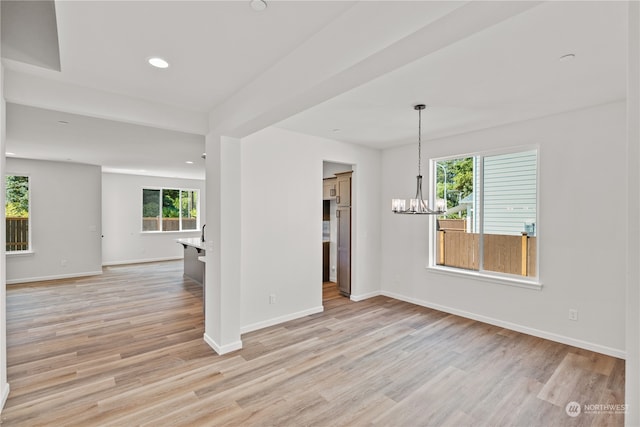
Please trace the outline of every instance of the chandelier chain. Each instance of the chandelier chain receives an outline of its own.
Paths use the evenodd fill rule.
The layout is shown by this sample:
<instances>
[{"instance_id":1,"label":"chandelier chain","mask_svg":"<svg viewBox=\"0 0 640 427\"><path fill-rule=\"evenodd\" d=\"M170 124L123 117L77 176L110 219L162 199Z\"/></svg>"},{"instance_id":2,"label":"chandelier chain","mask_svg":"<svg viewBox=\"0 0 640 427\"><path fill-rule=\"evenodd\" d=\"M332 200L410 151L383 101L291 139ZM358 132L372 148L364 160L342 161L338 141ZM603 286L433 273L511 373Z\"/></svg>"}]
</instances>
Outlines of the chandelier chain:
<instances>
[{"instance_id":1,"label":"chandelier chain","mask_svg":"<svg viewBox=\"0 0 640 427\"><path fill-rule=\"evenodd\" d=\"M418 175L421 176L421 114L422 110L418 108L419 118L419 124L418 145Z\"/></svg>"},{"instance_id":2,"label":"chandelier chain","mask_svg":"<svg viewBox=\"0 0 640 427\"><path fill-rule=\"evenodd\" d=\"M439 200L436 203L435 209L428 208L427 200L423 199L422 191L421 158L421 139L422 125L421 114L426 105L422 104L418 104L413 107L419 112L418 119L418 175L416 178L416 191L415 198L409 199L392 199L392 212L396 214L434 215L440 215L446 213L446 205L443 207Z\"/></svg>"}]
</instances>

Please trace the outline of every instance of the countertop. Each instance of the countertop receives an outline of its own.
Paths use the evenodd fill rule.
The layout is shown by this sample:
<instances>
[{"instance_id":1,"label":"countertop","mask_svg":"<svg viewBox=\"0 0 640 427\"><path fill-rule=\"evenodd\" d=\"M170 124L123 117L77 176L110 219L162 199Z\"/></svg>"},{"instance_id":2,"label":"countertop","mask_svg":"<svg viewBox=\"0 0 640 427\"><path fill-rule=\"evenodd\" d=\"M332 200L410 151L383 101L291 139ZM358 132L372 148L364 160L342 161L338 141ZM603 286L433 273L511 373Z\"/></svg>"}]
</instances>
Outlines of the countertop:
<instances>
[{"instance_id":1,"label":"countertop","mask_svg":"<svg viewBox=\"0 0 640 427\"><path fill-rule=\"evenodd\" d=\"M184 238L176 239L177 243L193 247L199 249L206 250L206 246L204 241L203 243L199 237L195 237L193 238Z\"/></svg>"}]
</instances>

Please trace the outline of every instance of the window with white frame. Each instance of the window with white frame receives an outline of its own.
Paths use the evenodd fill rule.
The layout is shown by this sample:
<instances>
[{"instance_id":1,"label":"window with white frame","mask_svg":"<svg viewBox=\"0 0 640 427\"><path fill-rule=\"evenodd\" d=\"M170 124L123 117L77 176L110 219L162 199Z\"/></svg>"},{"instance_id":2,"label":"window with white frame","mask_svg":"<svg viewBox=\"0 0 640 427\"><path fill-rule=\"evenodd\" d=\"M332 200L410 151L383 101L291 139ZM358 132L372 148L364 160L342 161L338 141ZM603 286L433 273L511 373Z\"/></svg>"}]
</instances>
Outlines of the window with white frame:
<instances>
[{"instance_id":1,"label":"window with white frame","mask_svg":"<svg viewBox=\"0 0 640 427\"><path fill-rule=\"evenodd\" d=\"M435 257L432 261L432 265L458 269L501 274L521 278L536 278L538 269L537 220L537 149L522 150L497 153L487 153L432 160L435 177L433 191L437 198L446 200L447 212L435 220Z\"/></svg>"},{"instance_id":2,"label":"window with white frame","mask_svg":"<svg viewBox=\"0 0 640 427\"><path fill-rule=\"evenodd\" d=\"M143 188L142 193L142 232L158 232L181 231L197 230L199 227L198 223L199 217L199 191L192 189L148 188Z\"/></svg>"},{"instance_id":3,"label":"window with white frame","mask_svg":"<svg viewBox=\"0 0 640 427\"><path fill-rule=\"evenodd\" d=\"M6 221L6 252L10 253L15 252L31 251L30 214L30 200L29 177L18 175L8 175L5 177L6 193L5 203Z\"/></svg>"}]
</instances>

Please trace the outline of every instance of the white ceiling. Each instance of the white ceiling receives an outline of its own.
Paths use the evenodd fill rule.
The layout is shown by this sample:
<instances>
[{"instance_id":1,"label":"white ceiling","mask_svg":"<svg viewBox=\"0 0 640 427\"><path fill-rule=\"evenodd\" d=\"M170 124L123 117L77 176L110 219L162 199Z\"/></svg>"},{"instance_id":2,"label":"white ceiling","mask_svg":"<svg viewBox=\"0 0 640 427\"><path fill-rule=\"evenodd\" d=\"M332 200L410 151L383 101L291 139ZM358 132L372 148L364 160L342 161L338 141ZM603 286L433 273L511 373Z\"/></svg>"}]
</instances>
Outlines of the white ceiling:
<instances>
[{"instance_id":1,"label":"white ceiling","mask_svg":"<svg viewBox=\"0 0 640 427\"><path fill-rule=\"evenodd\" d=\"M307 2L275 3L263 14L254 12L245 1L226 2L222 1L62 1L56 2L59 30L59 40L63 72L58 75L62 80L121 94L133 94L138 97L194 110L207 112L252 80L262 71L351 6L352 2ZM171 62L168 70L151 69L144 59L152 56L160 56Z\"/></svg>"},{"instance_id":2,"label":"white ceiling","mask_svg":"<svg viewBox=\"0 0 640 427\"><path fill-rule=\"evenodd\" d=\"M141 175L163 176L196 179L204 179L204 161L202 157L204 150L204 139L201 135L191 134L120 122L8 103L7 110L8 133L12 136L7 139L6 149L8 157L16 157L45 160L77 162L102 166L103 171Z\"/></svg>"},{"instance_id":3,"label":"white ceiling","mask_svg":"<svg viewBox=\"0 0 640 427\"><path fill-rule=\"evenodd\" d=\"M296 131L378 148L383 148L415 141L417 133L417 115L411 106L421 102L428 106L423 115L423 138L436 138L623 99L626 95L626 4L622 2L554 2L538 6L527 12L427 56L283 121L278 126ZM559 61L560 56L575 53L574 61Z\"/></svg>"},{"instance_id":4,"label":"white ceiling","mask_svg":"<svg viewBox=\"0 0 640 427\"><path fill-rule=\"evenodd\" d=\"M103 165L107 170L155 175L204 178L204 168L199 156L204 149L205 127L236 123L239 137L268 123L309 134L380 148L413 142L417 131L414 103L428 104L423 121L423 137L434 138L623 99L626 92L626 2L484 2L384 1L378 2L270 1L266 11L254 12L245 0L235 1L104 1L56 1L61 72L6 59L5 96L7 100L7 150L20 157L58 159ZM153 55L165 57L172 65L166 70L151 69L144 60ZM560 55L575 53L572 62L559 62Z\"/></svg>"}]
</instances>

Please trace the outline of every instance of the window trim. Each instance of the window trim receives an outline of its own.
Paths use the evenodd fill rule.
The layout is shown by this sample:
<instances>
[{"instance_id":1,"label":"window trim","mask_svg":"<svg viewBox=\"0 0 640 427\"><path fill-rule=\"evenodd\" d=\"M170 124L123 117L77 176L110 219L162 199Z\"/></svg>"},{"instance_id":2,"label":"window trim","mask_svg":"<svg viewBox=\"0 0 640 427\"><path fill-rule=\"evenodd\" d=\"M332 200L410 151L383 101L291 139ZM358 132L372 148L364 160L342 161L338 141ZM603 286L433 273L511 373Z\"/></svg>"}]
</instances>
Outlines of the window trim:
<instances>
[{"instance_id":1,"label":"window trim","mask_svg":"<svg viewBox=\"0 0 640 427\"><path fill-rule=\"evenodd\" d=\"M33 246L32 235L32 176L28 173L7 172L4 174L5 182L4 180L5 194L5 223L6 221L6 180L8 176L18 176L27 177L29 185L28 192L28 203L29 207L28 216L28 249L19 251L6 251L6 229L5 232L5 255L14 256L31 255L35 253Z\"/></svg>"},{"instance_id":2,"label":"window trim","mask_svg":"<svg viewBox=\"0 0 640 427\"><path fill-rule=\"evenodd\" d=\"M474 279L479 281L528 289L537 290L541 290L543 287L543 283L537 278L527 279L512 275L502 274L498 272L493 272L490 274L487 272L483 272L439 265L429 265L425 268L430 271L439 274Z\"/></svg>"},{"instance_id":3,"label":"window trim","mask_svg":"<svg viewBox=\"0 0 640 427\"><path fill-rule=\"evenodd\" d=\"M17 257L34 255L36 251L31 250L17 251L7 251L6 250L5 255L9 257Z\"/></svg>"},{"instance_id":4,"label":"window trim","mask_svg":"<svg viewBox=\"0 0 640 427\"><path fill-rule=\"evenodd\" d=\"M429 202L433 203L436 198L437 168L437 162L469 157L476 157L481 156L483 167L485 157L518 153L536 150L536 251L537 255L536 264L537 275L533 277L528 277L483 270L484 264L483 236L484 232L480 233L479 262L479 270L470 270L436 264L436 256L437 236L436 229L437 215L429 216L429 254L426 269L439 274L476 279L481 281L537 290L542 289L542 284L540 262L540 249L542 245L541 234L538 226L540 214L540 147L537 143L462 153L429 158ZM478 207L480 216L479 226L480 230L484 230L484 172L482 169L478 179L483 184L479 191L480 203Z\"/></svg>"},{"instance_id":5,"label":"window trim","mask_svg":"<svg viewBox=\"0 0 640 427\"><path fill-rule=\"evenodd\" d=\"M190 191L197 193L197 209L196 228L185 230L182 229L182 224L183 220L182 215L182 210L179 209L180 214L179 219L179 230L144 230L144 216L139 217L141 221L140 226L140 234L144 235L149 234L178 233L189 233L198 232L200 227L200 214L201 210L200 201L200 189L196 188L168 187L154 186L142 186L140 192L141 199L140 200L140 207L144 208L144 190L160 190L160 196L159 205L160 211L160 215L162 215L162 195L164 190L178 190L180 199L182 199L182 192Z\"/></svg>"}]
</instances>

